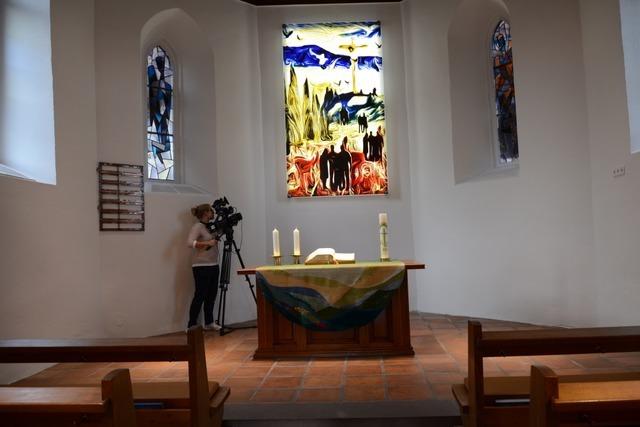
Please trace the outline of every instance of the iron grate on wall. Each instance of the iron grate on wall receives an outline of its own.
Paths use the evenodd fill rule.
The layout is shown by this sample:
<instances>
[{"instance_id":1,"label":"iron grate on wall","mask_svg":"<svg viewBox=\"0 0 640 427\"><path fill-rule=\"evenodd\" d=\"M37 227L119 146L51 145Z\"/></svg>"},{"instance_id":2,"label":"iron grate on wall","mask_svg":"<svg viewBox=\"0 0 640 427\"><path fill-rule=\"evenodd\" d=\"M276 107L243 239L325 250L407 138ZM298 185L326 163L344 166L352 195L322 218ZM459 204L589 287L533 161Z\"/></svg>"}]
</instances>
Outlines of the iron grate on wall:
<instances>
[{"instance_id":1,"label":"iron grate on wall","mask_svg":"<svg viewBox=\"0 0 640 427\"><path fill-rule=\"evenodd\" d=\"M99 209L100 231L145 231L145 215L143 166L100 162L97 169L99 189Z\"/></svg>"}]
</instances>

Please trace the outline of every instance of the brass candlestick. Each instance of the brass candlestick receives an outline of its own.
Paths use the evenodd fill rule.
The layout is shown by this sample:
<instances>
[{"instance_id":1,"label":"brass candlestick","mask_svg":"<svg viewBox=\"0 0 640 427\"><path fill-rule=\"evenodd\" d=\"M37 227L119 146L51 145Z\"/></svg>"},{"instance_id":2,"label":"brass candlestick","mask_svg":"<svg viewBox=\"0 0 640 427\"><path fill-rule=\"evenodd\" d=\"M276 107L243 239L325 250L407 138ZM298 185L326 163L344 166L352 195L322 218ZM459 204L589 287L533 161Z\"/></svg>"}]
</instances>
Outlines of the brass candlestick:
<instances>
[{"instance_id":1,"label":"brass candlestick","mask_svg":"<svg viewBox=\"0 0 640 427\"><path fill-rule=\"evenodd\" d=\"M274 265L279 266L281 265L281 256L279 255L274 255L273 258Z\"/></svg>"},{"instance_id":2,"label":"brass candlestick","mask_svg":"<svg viewBox=\"0 0 640 427\"><path fill-rule=\"evenodd\" d=\"M301 255L292 254L293 262L294 265L300 264L300 261Z\"/></svg>"}]
</instances>

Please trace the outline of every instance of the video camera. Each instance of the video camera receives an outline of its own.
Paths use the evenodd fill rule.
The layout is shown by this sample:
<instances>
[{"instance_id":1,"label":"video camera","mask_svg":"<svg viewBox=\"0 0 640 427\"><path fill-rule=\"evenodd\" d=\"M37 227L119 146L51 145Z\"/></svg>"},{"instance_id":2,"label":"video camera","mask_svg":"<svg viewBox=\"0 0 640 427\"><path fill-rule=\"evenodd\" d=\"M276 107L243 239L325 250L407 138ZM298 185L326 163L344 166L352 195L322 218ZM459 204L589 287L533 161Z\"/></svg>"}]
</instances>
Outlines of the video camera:
<instances>
[{"instance_id":1,"label":"video camera","mask_svg":"<svg viewBox=\"0 0 640 427\"><path fill-rule=\"evenodd\" d=\"M229 205L229 203L226 197L222 197L212 202L212 206L217 216L211 224L212 234L215 234L218 238L225 234L228 240L232 239L233 229L243 218L241 213L236 211L234 207Z\"/></svg>"}]
</instances>

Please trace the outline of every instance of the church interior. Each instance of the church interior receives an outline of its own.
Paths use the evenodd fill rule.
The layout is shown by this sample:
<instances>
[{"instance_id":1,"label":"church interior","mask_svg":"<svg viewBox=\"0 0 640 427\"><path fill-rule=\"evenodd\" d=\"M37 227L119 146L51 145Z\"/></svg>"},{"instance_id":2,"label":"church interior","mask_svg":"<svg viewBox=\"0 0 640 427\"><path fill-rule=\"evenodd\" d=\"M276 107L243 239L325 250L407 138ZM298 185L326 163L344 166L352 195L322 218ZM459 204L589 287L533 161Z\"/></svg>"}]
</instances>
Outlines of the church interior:
<instances>
[{"instance_id":1,"label":"church interior","mask_svg":"<svg viewBox=\"0 0 640 427\"><path fill-rule=\"evenodd\" d=\"M383 1L199 0L6 0L0 3L0 226L2 253L0 260L0 420L12 413L10 387L91 386L98 390L113 369L124 370L133 383L194 382L198 357L111 355L57 357L33 340L31 352L15 340L156 339L204 347L205 378L230 393L219 401L212 424L195 424L193 387L182 408L192 408L191 425L259 426L394 425L400 426L569 425L545 422L565 410L558 395L538 399L536 384L544 379L609 386L627 392L613 416L611 407L588 409L594 420L616 418L610 425L640 425L640 360L640 224L640 46L640 3L635 0L406 0ZM290 198L283 62L283 24L366 22L380 22L384 73L386 194ZM241 268L274 265L272 230L278 229L283 264L291 264L295 244L303 258L319 247L354 254L357 261L380 260L379 214L384 212L390 259L414 261L421 268L403 270L404 316L410 354L301 353L296 356L253 357L264 344L261 320L267 309L252 296L258 276L237 274ZM195 221L189 209L225 197L242 219L235 225L223 319L229 325L258 325L221 334L212 330L184 333L195 288L187 236ZM160 45L172 62L171 179L150 178L148 157L164 153L149 150L148 57ZM116 231L103 229L99 164L140 166L144 172L142 229ZM512 99L517 100L517 143L506 156L493 69L492 36L501 22L508 22ZM525 414L498 425L488 421L500 399L490 401L490 377L525 377L527 389L512 399ZM546 331L532 338L531 329Z\"/></svg>"}]
</instances>

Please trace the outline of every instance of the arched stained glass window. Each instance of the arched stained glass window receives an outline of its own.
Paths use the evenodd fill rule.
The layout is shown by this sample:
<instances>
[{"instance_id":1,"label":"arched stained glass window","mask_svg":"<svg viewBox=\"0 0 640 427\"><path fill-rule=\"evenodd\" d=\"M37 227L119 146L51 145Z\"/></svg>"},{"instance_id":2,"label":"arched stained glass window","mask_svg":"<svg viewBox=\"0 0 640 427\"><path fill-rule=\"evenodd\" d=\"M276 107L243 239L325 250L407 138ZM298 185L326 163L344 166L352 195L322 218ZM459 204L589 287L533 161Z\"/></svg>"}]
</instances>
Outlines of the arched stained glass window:
<instances>
[{"instance_id":1,"label":"arched stained glass window","mask_svg":"<svg viewBox=\"0 0 640 427\"><path fill-rule=\"evenodd\" d=\"M147 127L147 178L152 179L171 181L175 179L174 154L174 112L173 108L174 92L174 70L169 57L162 47L156 45L147 56L147 79L148 97L147 110L148 114Z\"/></svg>"},{"instance_id":2,"label":"arched stained glass window","mask_svg":"<svg viewBox=\"0 0 640 427\"><path fill-rule=\"evenodd\" d=\"M493 72L495 92L495 98L499 152L499 163L506 164L518 159L518 142L516 116L516 107L512 53L512 43L509 23L502 19L493 31L491 54L493 61Z\"/></svg>"}]
</instances>

